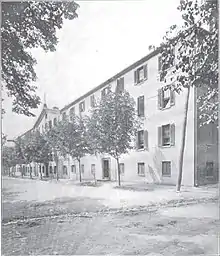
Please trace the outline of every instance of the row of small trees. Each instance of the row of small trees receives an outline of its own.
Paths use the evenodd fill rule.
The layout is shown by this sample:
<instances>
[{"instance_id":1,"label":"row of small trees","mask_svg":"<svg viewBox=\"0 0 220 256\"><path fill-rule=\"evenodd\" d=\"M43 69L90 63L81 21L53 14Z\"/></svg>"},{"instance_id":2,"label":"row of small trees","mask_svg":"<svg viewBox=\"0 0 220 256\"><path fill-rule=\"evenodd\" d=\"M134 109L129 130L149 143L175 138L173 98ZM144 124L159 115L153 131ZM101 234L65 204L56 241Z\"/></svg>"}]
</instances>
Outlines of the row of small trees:
<instances>
[{"instance_id":1,"label":"row of small trees","mask_svg":"<svg viewBox=\"0 0 220 256\"><path fill-rule=\"evenodd\" d=\"M100 102L96 102L95 106L87 116L77 116L73 115L59 122L54 126L43 133L37 131L33 131L25 137L17 139L15 147L15 152L12 164L28 164L31 166L31 162L42 163L48 167L50 161L54 160L56 163L57 169L60 156L64 157L69 156L78 161L80 182L82 180L80 164L82 157L89 155L96 155L106 153L112 156L117 161L118 177L118 181L120 186L120 173L119 164L120 156L128 152L133 146L133 139L136 133L138 126L138 122L136 116L135 101L126 91L118 92L117 93L109 91L107 95L103 97ZM30 169L30 178L32 178L32 167ZM57 179L59 179L58 174L58 169L57 172ZM42 173L40 172L41 177L42 179Z\"/></svg>"}]
</instances>

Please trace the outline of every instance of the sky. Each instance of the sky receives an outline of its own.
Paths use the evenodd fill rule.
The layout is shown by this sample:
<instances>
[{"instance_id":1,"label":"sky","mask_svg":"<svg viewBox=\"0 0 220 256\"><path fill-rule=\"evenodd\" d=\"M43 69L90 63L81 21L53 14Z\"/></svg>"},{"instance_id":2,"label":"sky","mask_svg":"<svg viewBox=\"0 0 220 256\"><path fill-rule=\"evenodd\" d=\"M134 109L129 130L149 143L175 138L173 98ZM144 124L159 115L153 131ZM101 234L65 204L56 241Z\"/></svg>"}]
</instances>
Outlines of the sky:
<instances>
[{"instance_id":1,"label":"sky","mask_svg":"<svg viewBox=\"0 0 220 256\"><path fill-rule=\"evenodd\" d=\"M48 107L56 106L61 108L68 104L91 89L95 87L139 59L147 55L149 51L147 46L152 45L158 46L161 42L163 37L170 26L181 21L180 14L177 8L180 0L138 0L130 1L122 0L120 1L112 0L110 1L76 1L81 7L77 10L78 18L71 21L65 20L62 29L58 30L57 34L59 41L56 52L45 53L42 49L35 49L32 51L34 56L37 60L37 64L35 68L38 79L36 83L38 88L37 92L43 103L45 94ZM33 113L37 114L34 118L16 114L11 112L11 98L4 97L3 107L7 111L3 118L3 132L7 135L9 139L13 138L32 128L38 116L42 109L42 105Z\"/></svg>"}]
</instances>

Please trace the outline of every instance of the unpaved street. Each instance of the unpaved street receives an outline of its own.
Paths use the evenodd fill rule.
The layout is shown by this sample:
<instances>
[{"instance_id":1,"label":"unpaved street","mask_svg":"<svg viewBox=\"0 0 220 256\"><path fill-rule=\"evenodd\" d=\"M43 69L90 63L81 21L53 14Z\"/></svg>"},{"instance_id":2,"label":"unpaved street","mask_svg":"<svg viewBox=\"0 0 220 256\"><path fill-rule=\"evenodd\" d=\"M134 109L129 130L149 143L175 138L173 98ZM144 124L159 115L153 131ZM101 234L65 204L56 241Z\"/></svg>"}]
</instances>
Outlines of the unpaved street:
<instances>
[{"instance_id":1,"label":"unpaved street","mask_svg":"<svg viewBox=\"0 0 220 256\"><path fill-rule=\"evenodd\" d=\"M126 211L122 209L108 207L103 198L83 197L81 192L80 197L65 195L65 193L61 193L62 195L51 200L21 200L23 193L37 193L37 186L39 190L39 181L32 181L17 179L3 179L3 202L2 255L51 255L55 254L62 255L86 254L137 255L176 255L180 256L193 255L217 255L218 213L217 201L210 199L204 203L194 203L190 205L175 207L140 207L126 208ZM52 185L48 183L48 190L55 188L59 189L59 184ZM94 191L98 188L92 188Z\"/></svg>"}]
</instances>

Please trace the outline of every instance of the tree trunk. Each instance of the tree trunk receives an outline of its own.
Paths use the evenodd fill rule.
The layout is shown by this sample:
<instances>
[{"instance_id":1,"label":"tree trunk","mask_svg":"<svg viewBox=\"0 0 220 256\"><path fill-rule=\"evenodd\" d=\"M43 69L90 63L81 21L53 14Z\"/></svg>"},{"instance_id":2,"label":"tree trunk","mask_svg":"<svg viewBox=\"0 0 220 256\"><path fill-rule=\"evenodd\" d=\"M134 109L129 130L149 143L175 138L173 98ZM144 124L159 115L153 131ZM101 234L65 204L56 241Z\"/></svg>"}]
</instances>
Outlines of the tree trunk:
<instances>
[{"instance_id":1,"label":"tree trunk","mask_svg":"<svg viewBox=\"0 0 220 256\"><path fill-rule=\"evenodd\" d=\"M30 172L30 179L32 179L32 171L31 164L29 164Z\"/></svg>"},{"instance_id":2,"label":"tree trunk","mask_svg":"<svg viewBox=\"0 0 220 256\"><path fill-rule=\"evenodd\" d=\"M120 167L119 160L120 159L116 158L117 164L118 178L118 185L121 186L121 182L120 171Z\"/></svg>"},{"instance_id":3,"label":"tree trunk","mask_svg":"<svg viewBox=\"0 0 220 256\"><path fill-rule=\"evenodd\" d=\"M187 87L187 92L185 105L184 112L183 130L182 133L182 139L180 151L179 166L179 170L177 186L177 192L181 191L180 190L182 180L183 166L183 161L185 145L186 137L187 118L188 116L188 107L190 91L190 87Z\"/></svg>"},{"instance_id":4,"label":"tree trunk","mask_svg":"<svg viewBox=\"0 0 220 256\"><path fill-rule=\"evenodd\" d=\"M80 159L78 159L79 167L79 172L80 182L82 182L81 172Z\"/></svg>"},{"instance_id":5,"label":"tree trunk","mask_svg":"<svg viewBox=\"0 0 220 256\"><path fill-rule=\"evenodd\" d=\"M58 153L54 153L54 157L56 165L56 178L57 182L59 179L59 175L58 170L59 172L58 168L59 160L57 154Z\"/></svg>"},{"instance_id":6,"label":"tree trunk","mask_svg":"<svg viewBox=\"0 0 220 256\"><path fill-rule=\"evenodd\" d=\"M22 179L23 177L23 169L22 165L20 165L21 175Z\"/></svg>"},{"instance_id":7,"label":"tree trunk","mask_svg":"<svg viewBox=\"0 0 220 256\"><path fill-rule=\"evenodd\" d=\"M40 179L42 180L43 179L42 174L42 172L41 163L39 167L40 171Z\"/></svg>"}]
</instances>

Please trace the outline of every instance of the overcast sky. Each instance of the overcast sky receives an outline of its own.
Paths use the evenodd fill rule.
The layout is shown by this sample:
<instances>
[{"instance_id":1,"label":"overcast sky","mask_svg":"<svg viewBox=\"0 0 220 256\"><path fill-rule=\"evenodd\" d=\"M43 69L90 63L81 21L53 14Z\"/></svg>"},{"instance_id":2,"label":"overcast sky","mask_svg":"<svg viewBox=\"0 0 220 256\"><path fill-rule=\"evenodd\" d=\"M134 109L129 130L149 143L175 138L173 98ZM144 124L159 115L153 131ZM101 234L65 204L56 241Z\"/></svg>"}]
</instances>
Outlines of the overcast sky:
<instances>
[{"instance_id":1,"label":"overcast sky","mask_svg":"<svg viewBox=\"0 0 220 256\"><path fill-rule=\"evenodd\" d=\"M52 53L45 53L39 49L32 51L38 62L36 69L38 78L37 85L38 88L37 93L43 101L44 93L46 94L46 102L49 107L57 106L61 108L86 92L90 89L98 85L134 62L148 54L148 45L159 45L167 29L173 24L180 22L180 15L177 9L179 0L144 0L124 1L79 1L78 18L72 21L65 21L62 29L58 31L59 43L57 47L57 51ZM24 132L32 127L38 115L42 109L41 105L36 112L36 117L32 118L12 113L10 99L5 98L4 107L6 111L3 121L3 132L12 138Z\"/></svg>"}]
</instances>

